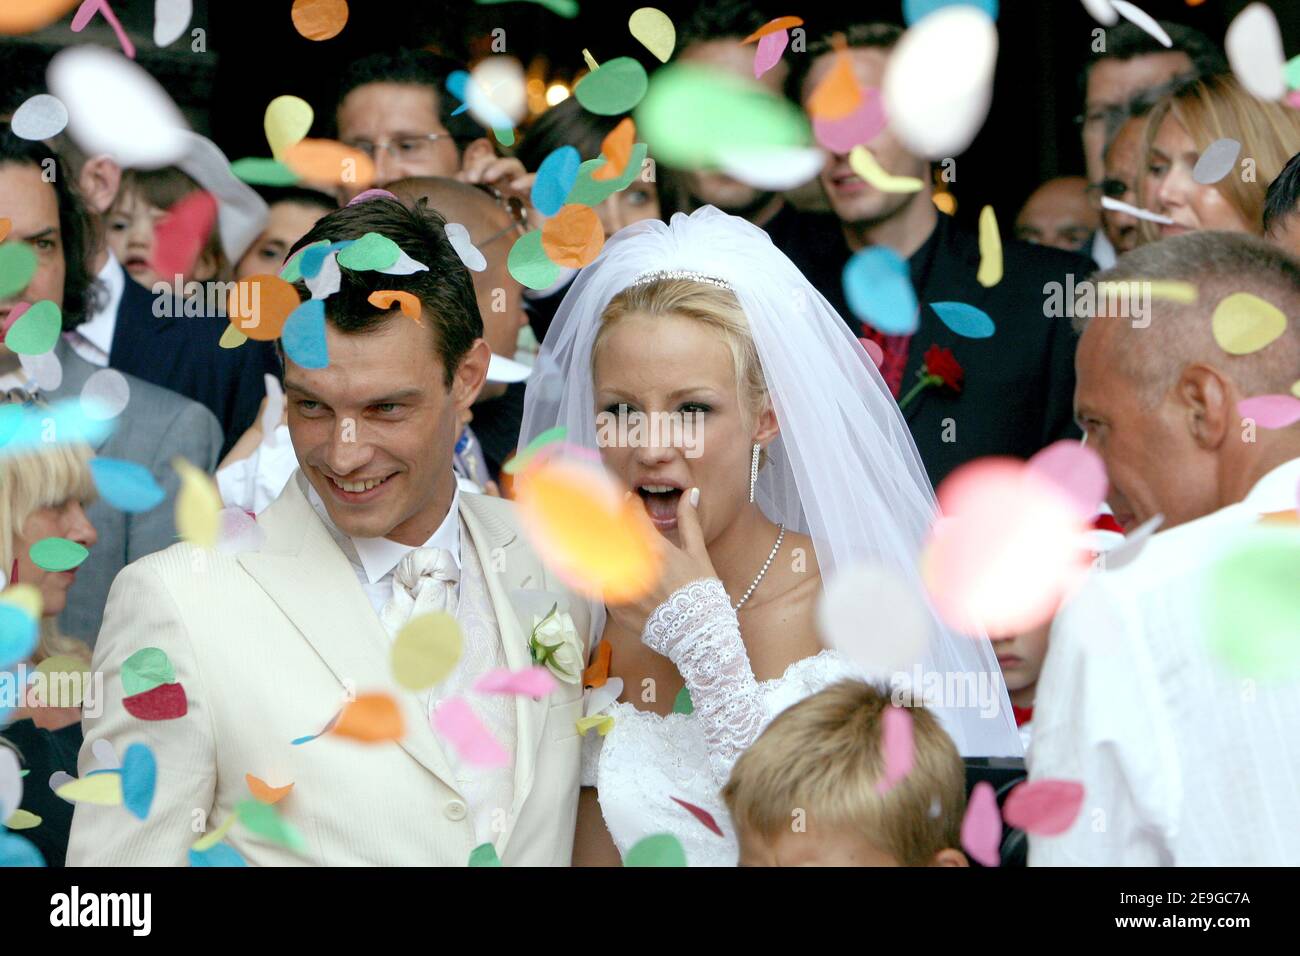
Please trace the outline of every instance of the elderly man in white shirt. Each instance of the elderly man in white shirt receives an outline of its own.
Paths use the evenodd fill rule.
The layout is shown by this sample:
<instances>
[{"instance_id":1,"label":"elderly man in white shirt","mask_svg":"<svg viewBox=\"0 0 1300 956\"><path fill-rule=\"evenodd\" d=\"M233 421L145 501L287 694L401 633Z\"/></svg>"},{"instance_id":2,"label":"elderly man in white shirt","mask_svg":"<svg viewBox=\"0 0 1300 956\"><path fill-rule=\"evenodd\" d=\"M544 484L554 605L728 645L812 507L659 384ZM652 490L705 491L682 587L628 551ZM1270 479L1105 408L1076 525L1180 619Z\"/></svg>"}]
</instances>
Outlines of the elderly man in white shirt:
<instances>
[{"instance_id":1,"label":"elderly man in white shirt","mask_svg":"<svg viewBox=\"0 0 1300 956\"><path fill-rule=\"evenodd\" d=\"M1144 281L1184 282L1199 290L1194 304L1148 298L1150 323L1109 315L1084 322L1077 358L1076 414L1090 444L1105 461L1110 481L1109 503L1126 531L1163 514L1163 528L1138 553L1095 573L1057 618L1038 691L1029 778L1079 781L1086 788L1081 813L1070 828L1058 836L1031 837L1030 865L1293 865L1300 860L1300 828L1293 817L1300 795L1300 687L1295 674L1236 669L1210 645L1214 570L1241 536L1264 533L1261 522L1279 525L1272 534L1300 535L1296 512L1300 481L1300 423L1266 428L1239 406L1248 397L1289 394L1300 369L1300 264L1253 237L1201 231L1131 251L1096 280L1138 284L1126 287L1141 297ZM1245 291L1272 305L1249 314L1224 298ZM1261 637L1242 632L1242 642Z\"/></svg>"}]
</instances>

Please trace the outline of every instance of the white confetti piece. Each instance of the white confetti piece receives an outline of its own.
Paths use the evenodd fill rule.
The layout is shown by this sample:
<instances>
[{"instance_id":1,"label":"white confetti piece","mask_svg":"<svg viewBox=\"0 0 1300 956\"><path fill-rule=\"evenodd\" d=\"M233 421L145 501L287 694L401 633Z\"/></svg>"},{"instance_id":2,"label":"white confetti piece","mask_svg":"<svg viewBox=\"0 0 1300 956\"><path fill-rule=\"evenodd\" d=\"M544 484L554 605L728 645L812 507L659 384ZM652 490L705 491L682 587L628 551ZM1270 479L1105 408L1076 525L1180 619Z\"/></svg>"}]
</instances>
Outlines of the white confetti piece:
<instances>
[{"instance_id":1,"label":"white confetti piece","mask_svg":"<svg viewBox=\"0 0 1300 956\"><path fill-rule=\"evenodd\" d=\"M1171 225L1175 222L1170 218L1120 201L1104 195L1101 199L1103 208L1113 211L1125 213L1143 220L1165 225Z\"/></svg>"},{"instance_id":2,"label":"white confetti piece","mask_svg":"<svg viewBox=\"0 0 1300 956\"><path fill-rule=\"evenodd\" d=\"M775 149L753 150L722 148L715 154L720 168L730 176L755 188L767 191L783 191L797 188L815 179L825 163L826 155L821 149L806 147L792 147Z\"/></svg>"},{"instance_id":3,"label":"white confetti piece","mask_svg":"<svg viewBox=\"0 0 1300 956\"><path fill-rule=\"evenodd\" d=\"M384 274L395 275L406 275L421 271L427 271L428 267L411 258L403 251L399 250L399 255L396 261L389 267L378 271Z\"/></svg>"},{"instance_id":4,"label":"white confetti piece","mask_svg":"<svg viewBox=\"0 0 1300 956\"><path fill-rule=\"evenodd\" d=\"M218 516L219 526L216 548L219 552L229 555L235 555L243 553L255 553L260 551L266 540L266 534L253 517L237 507L221 509Z\"/></svg>"},{"instance_id":5,"label":"white confetti piece","mask_svg":"<svg viewBox=\"0 0 1300 956\"><path fill-rule=\"evenodd\" d=\"M20 354L19 359L21 366L28 376L43 392L54 392L61 386L63 378L63 369L55 353L51 351L35 356Z\"/></svg>"},{"instance_id":6,"label":"white confetti piece","mask_svg":"<svg viewBox=\"0 0 1300 956\"><path fill-rule=\"evenodd\" d=\"M468 231L462 223L448 222L445 226L445 232L449 241L464 265L472 271L481 272L485 270L487 265L485 257L473 244Z\"/></svg>"},{"instance_id":7,"label":"white confetti piece","mask_svg":"<svg viewBox=\"0 0 1300 956\"><path fill-rule=\"evenodd\" d=\"M1286 93L1285 68L1286 60L1276 15L1265 3L1250 3L1232 22L1225 35L1224 47L1233 72L1248 92L1261 99L1270 101L1281 99Z\"/></svg>"},{"instance_id":8,"label":"white confetti piece","mask_svg":"<svg viewBox=\"0 0 1300 956\"><path fill-rule=\"evenodd\" d=\"M155 0L155 18L153 35L154 43L161 48L169 46L185 32L192 18L192 0Z\"/></svg>"},{"instance_id":9,"label":"white confetti piece","mask_svg":"<svg viewBox=\"0 0 1300 956\"><path fill-rule=\"evenodd\" d=\"M104 368L92 374L83 386L80 396L83 411L90 419L102 421L117 417L126 407L130 398L130 388L125 376L112 368Z\"/></svg>"},{"instance_id":10,"label":"white confetti piece","mask_svg":"<svg viewBox=\"0 0 1300 956\"><path fill-rule=\"evenodd\" d=\"M1211 185L1223 179L1235 168L1237 158L1241 150L1241 143L1235 139L1223 138L1211 143L1200 156L1193 170L1193 178L1198 184Z\"/></svg>"},{"instance_id":11,"label":"white confetti piece","mask_svg":"<svg viewBox=\"0 0 1300 956\"><path fill-rule=\"evenodd\" d=\"M338 292L341 282L341 272L336 260L336 252L331 252L322 259L321 267L315 276L304 280L311 294L313 299L324 299Z\"/></svg>"},{"instance_id":12,"label":"white confetti piece","mask_svg":"<svg viewBox=\"0 0 1300 956\"><path fill-rule=\"evenodd\" d=\"M1172 40L1156 20L1144 11L1126 0L1111 0L1111 5L1116 12L1146 32L1167 48L1172 48Z\"/></svg>"},{"instance_id":13,"label":"white confetti piece","mask_svg":"<svg viewBox=\"0 0 1300 956\"><path fill-rule=\"evenodd\" d=\"M1113 26L1118 23L1119 17L1112 5L1111 0L1082 0L1083 4L1089 13L1099 22L1106 26Z\"/></svg>"},{"instance_id":14,"label":"white confetti piece","mask_svg":"<svg viewBox=\"0 0 1300 956\"><path fill-rule=\"evenodd\" d=\"M53 137L62 132L68 123L68 112L62 101L53 95L39 94L28 98L14 113L11 120L11 128L14 134L24 139L38 141Z\"/></svg>"}]
</instances>

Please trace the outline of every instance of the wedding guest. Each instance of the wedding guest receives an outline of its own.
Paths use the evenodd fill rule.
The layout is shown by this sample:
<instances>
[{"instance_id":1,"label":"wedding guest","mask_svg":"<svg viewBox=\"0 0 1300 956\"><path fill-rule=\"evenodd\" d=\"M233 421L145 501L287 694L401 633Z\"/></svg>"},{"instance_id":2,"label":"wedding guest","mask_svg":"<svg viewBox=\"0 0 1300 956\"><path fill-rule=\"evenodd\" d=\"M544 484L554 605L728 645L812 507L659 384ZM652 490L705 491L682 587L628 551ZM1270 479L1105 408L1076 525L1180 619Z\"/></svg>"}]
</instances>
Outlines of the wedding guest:
<instances>
[{"instance_id":1,"label":"wedding guest","mask_svg":"<svg viewBox=\"0 0 1300 956\"><path fill-rule=\"evenodd\" d=\"M1266 429L1243 421L1240 403L1248 397L1288 392L1300 367L1300 329L1292 322L1272 341L1244 355L1223 350L1213 331L1215 311L1227 296L1247 290L1287 315L1300 314L1300 264L1261 239L1227 232L1198 232L1139 247L1096 278L1100 281L1169 281L1196 284L1200 293L1193 304L1155 298L1149 328L1104 313L1082 324L1075 409L1089 441L1105 462L1115 518L1127 529L1163 514L1164 525L1132 559L1093 575L1057 617L1038 690L1030 780L1071 780L1084 785L1085 803L1073 827L1057 837L1031 837L1030 865L1287 865L1300 858L1300 832L1292 822L1296 794L1300 789L1300 695L1276 675L1237 672L1209 644L1211 570L1234 540L1272 513L1295 513L1300 473L1300 424ZM1276 567L1275 580L1282 583L1295 569Z\"/></svg>"},{"instance_id":2,"label":"wedding guest","mask_svg":"<svg viewBox=\"0 0 1300 956\"><path fill-rule=\"evenodd\" d=\"M1046 182L1037 188L1026 201L1016 219L1015 234L1017 238L1030 243L1045 245L1071 252L1085 254L1093 234L1100 224L1098 211L1090 205L1087 193L1087 181L1081 177L1060 177Z\"/></svg>"},{"instance_id":3,"label":"wedding guest","mask_svg":"<svg viewBox=\"0 0 1300 956\"><path fill-rule=\"evenodd\" d=\"M262 231L250 245L235 267L235 279L242 279L259 274L277 274L283 265L290 247L324 215L337 207L337 203L329 196L316 190L299 187L260 187L256 190L268 207L267 221Z\"/></svg>"},{"instance_id":4,"label":"wedding guest","mask_svg":"<svg viewBox=\"0 0 1300 956\"><path fill-rule=\"evenodd\" d=\"M160 275L155 265L155 231L158 225L181 200L202 190L196 181L178 168L167 167L154 170L125 170L117 196L107 214L107 241L114 255L123 265L128 275L146 289L153 290L158 282L170 287L177 277ZM225 281L231 277L232 267L223 250L219 233L214 222L189 270L178 274L181 287L190 282Z\"/></svg>"},{"instance_id":5,"label":"wedding guest","mask_svg":"<svg viewBox=\"0 0 1300 956\"><path fill-rule=\"evenodd\" d=\"M1300 152L1297 152L1270 185L1266 198L1263 220L1266 238L1295 256L1300 257Z\"/></svg>"},{"instance_id":6,"label":"wedding guest","mask_svg":"<svg viewBox=\"0 0 1300 956\"><path fill-rule=\"evenodd\" d=\"M959 844L966 803L964 766L955 746L933 715L920 706L899 707L911 726L914 759L908 774L881 793L890 768L884 737L885 716L892 706L888 693L861 681L843 680L812 694L781 712L736 763L722 793L740 844L739 866L969 866Z\"/></svg>"},{"instance_id":7,"label":"wedding guest","mask_svg":"<svg viewBox=\"0 0 1300 956\"><path fill-rule=\"evenodd\" d=\"M883 352L882 376L901 405L922 460L936 485L959 464L989 454L1026 458L1059 438L1076 436L1069 409L1073 383L1074 336L1067 322L1047 317L1043 298L1052 283L1064 284L1069 273L1081 279L1094 269L1090 260L1054 249L1010 240L1003 241L1004 277L989 289L977 282L981 256L977 235L934 207L928 161L908 151L888 126L866 145L890 174L920 178L923 188L913 193L882 192L855 175L845 155L830 155L820 177L835 214L831 217L804 217L809 229L786 232L771 228L773 242L787 254L858 335L873 339ZM887 335L853 318L843 291L843 268L854 253L871 246L884 246L906 260L921 312L917 330L911 336ZM861 88L878 87L901 30L889 24L858 24L844 32L853 69ZM981 340L961 337L944 323L930 306L934 302L962 302L983 310L995 323L995 335ZM797 58L792 86L805 101L836 60L828 37L809 44L808 54ZM951 387L921 387L925 363L944 350Z\"/></svg>"},{"instance_id":8,"label":"wedding guest","mask_svg":"<svg viewBox=\"0 0 1300 956\"><path fill-rule=\"evenodd\" d=\"M74 673L90 674L90 647L60 632L58 616L68 604L70 588L79 571L49 571L36 564L29 554L32 545L48 537L63 538L93 550L97 541L97 531L87 515L88 505L98 497L88 464L91 454L87 446L52 444L35 449L0 455L0 564L10 585L27 584L38 588L42 605L38 645L26 664L30 669L56 656L57 674L40 695L32 695L8 717L9 723L0 728L0 746L14 749L27 773L20 808L40 817L40 824L21 833L35 844L49 867L63 867L72 816L72 804L56 796L47 784L52 774L59 771L76 775L76 754L81 744L81 703L89 688L88 682L69 676Z\"/></svg>"},{"instance_id":9,"label":"wedding guest","mask_svg":"<svg viewBox=\"0 0 1300 956\"><path fill-rule=\"evenodd\" d=\"M179 456L208 471L215 467L221 440L220 427L210 412L197 403L129 375L123 375L130 395L111 435L93 450L104 457L128 460L145 466L166 495L160 504L144 512L127 514L98 499L89 505L89 515L99 534L100 544L80 568L59 623L66 633L94 645L111 583L124 564L169 546L175 539L174 508L179 479L170 462ZM0 130L0 206L11 221L10 241L26 242L37 255L37 269L26 286L0 302L0 326L6 327L14 306L48 300L62 308L64 333L77 329L84 318L90 283L85 266L87 234L85 213L72 186L74 180L46 146L16 137L5 127ZM77 397L98 368L75 352L66 338L59 339L52 353L62 372L56 388L45 388L26 373L17 356L0 343L0 392L16 393L22 401L36 396L50 401ZM53 167L56 176L45 178L44 169Z\"/></svg>"},{"instance_id":10,"label":"wedding guest","mask_svg":"<svg viewBox=\"0 0 1300 956\"><path fill-rule=\"evenodd\" d=\"M1140 93L1175 79L1187 80L1229 72L1228 63L1219 48L1200 32L1180 24L1160 20L1160 25L1172 42L1167 48L1146 30L1129 21L1124 21L1105 32L1101 43L1094 46L1080 78L1085 110L1076 120L1081 128L1086 175L1090 191L1098 202L1104 173L1104 149L1108 113L1120 110ZM1115 251L1104 232L1099 230L1088 254L1104 268L1114 264Z\"/></svg>"},{"instance_id":11,"label":"wedding guest","mask_svg":"<svg viewBox=\"0 0 1300 956\"><path fill-rule=\"evenodd\" d=\"M1017 726L1026 752L1028 752L1031 740L1031 727L1038 682L1043 662L1047 652L1050 626L1050 622L1020 634L991 637L1004 680L1009 693Z\"/></svg>"},{"instance_id":12,"label":"wedding guest","mask_svg":"<svg viewBox=\"0 0 1300 956\"><path fill-rule=\"evenodd\" d=\"M1268 186L1300 148L1300 113L1280 102L1266 102L1253 97L1234 76L1218 76L1184 86L1155 104L1146 124L1142 150L1147 164L1139 195L1152 210L1174 220L1173 224L1142 223L1139 227L1148 238L1165 237L1196 230L1222 230L1263 235L1263 209ZM1194 173L1199 157L1215 142L1229 138L1241 144L1241 154L1228 173L1213 183L1198 182Z\"/></svg>"},{"instance_id":13,"label":"wedding guest","mask_svg":"<svg viewBox=\"0 0 1300 956\"><path fill-rule=\"evenodd\" d=\"M1141 92L1121 107L1108 110L1106 114L1106 136L1103 156L1105 176L1098 191L1103 196L1139 209L1139 189L1147 164L1142 145L1147 118L1155 104L1179 86L1179 80L1172 84L1164 84ZM1130 251L1143 241L1138 218L1130 212L1102 207L1100 214L1105 234L1115 252L1122 253ZM1112 255L1108 264L1114 264Z\"/></svg>"}]
</instances>

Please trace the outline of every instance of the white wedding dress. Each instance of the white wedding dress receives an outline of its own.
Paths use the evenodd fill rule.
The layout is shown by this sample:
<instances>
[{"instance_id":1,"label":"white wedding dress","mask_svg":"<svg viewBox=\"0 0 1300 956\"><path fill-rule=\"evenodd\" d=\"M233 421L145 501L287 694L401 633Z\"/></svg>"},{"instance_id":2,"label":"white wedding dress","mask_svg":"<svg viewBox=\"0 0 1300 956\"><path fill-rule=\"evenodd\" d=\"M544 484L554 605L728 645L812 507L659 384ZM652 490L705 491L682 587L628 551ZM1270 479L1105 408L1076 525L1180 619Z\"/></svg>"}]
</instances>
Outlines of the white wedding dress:
<instances>
[{"instance_id":1,"label":"white wedding dress","mask_svg":"<svg viewBox=\"0 0 1300 956\"><path fill-rule=\"evenodd\" d=\"M844 657L829 649L793 663L780 678L756 682L740 639L737 619L719 580L697 581L678 590L648 620L643 641L666 652L680 668L691 696L693 712L662 715L616 701L597 712L614 717L613 726L604 737L589 730L583 746L582 785L596 787L604 821L622 857L643 837L669 832L680 840L690 866L735 866L738 855L736 836L720 795L734 762L774 717L792 704L841 679L863 676ZM725 835L720 837L672 798L706 809Z\"/></svg>"}]
</instances>

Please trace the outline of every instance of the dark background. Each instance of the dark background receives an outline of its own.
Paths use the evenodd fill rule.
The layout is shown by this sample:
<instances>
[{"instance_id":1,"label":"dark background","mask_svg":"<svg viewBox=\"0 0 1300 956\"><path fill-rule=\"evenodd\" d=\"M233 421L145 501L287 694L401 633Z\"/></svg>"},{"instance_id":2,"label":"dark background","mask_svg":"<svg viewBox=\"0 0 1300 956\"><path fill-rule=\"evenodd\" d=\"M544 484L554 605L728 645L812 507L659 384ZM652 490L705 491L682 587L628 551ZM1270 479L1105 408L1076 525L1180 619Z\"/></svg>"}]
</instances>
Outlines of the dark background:
<instances>
[{"instance_id":1,"label":"dark background","mask_svg":"<svg viewBox=\"0 0 1300 956\"><path fill-rule=\"evenodd\" d=\"M152 43L153 0L116 0L112 5L138 47L137 60L157 75L200 131L210 134L231 158L270 154L261 128L265 105L275 96L291 92L309 101L318 113L313 135L329 135L335 85L342 65L361 54L403 46L429 46L463 58L488 54L493 28L505 29L506 51L526 64L543 56L549 77L568 81L583 65L583 46L599 61L622 55L636 56L651 70L659 63L627 32L627 17L635 8L652 3L680 24L694 4L685 0L580 0L580 15L569 21L529 1L492 4L351 0L349 21L340 35L322 43L298 35L290 18L291 0L194 0L193 28L205 29L207 53L192 53L187 35L160 52ZM1037 183L1054 176L1084 172L1076 117L1081 106L1078 78L1097 25L1078 0L1002 0L998 20L1000 47L992 112L974 144L958 160L953 190L963 219L991 201L1006 222ZM70 17L28 38L0 38L4 82L41 83L41 62L64 43L93 41L116 48L118 43L100 17L80 35L70 33ZM1185 0L1142 0L1137 4L1153 16L1197 27L1221 45L1226 27L1249 0L1207 0L1193 7ZM753 4L768 16L801 15L810 39L843 23L847 4L802 0ZM1270 0L1282 26L1287 56L1300 55L1300 0ZM861 19L901 21L901 0L861 0L853 6Z\"/></svg>"}]
</instances>

